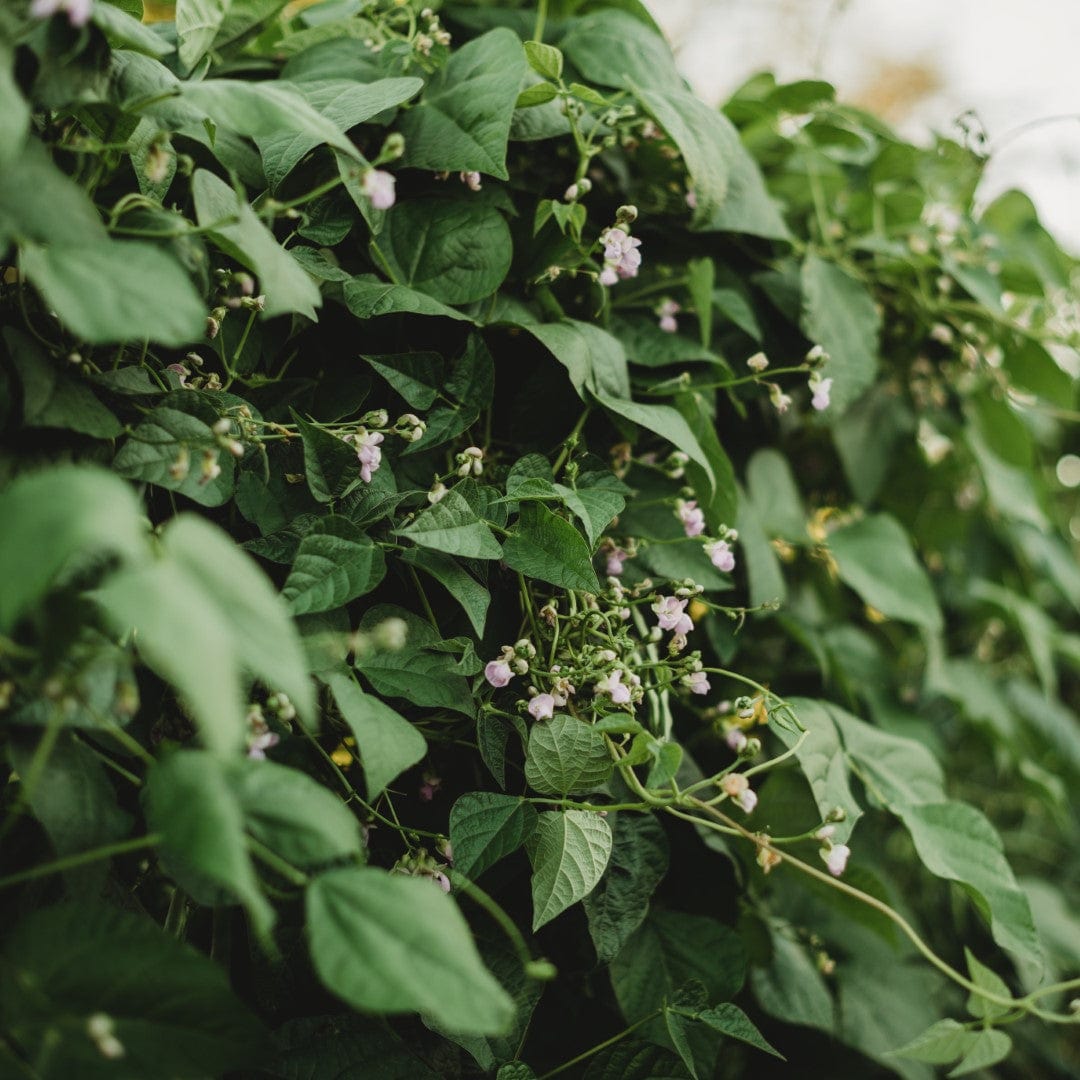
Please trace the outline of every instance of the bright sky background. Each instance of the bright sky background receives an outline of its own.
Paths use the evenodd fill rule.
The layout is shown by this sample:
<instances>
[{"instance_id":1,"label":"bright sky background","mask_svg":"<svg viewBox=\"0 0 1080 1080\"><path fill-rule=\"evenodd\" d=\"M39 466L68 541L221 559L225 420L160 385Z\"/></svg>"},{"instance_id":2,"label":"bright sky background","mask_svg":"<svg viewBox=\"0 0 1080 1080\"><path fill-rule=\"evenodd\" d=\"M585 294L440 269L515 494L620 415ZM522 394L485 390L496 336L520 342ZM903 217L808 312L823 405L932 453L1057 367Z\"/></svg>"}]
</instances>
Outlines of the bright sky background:
<instances>
[{"instance_id":1,"label":"bright sky background","mask_svg":"<svg viewBox=\"0 0 1080 1080\"><path fill-rule=\"evenodd\" d=\"M842 100L865 104L888 117L907 136L918 140L932 130L955 134L954 118L971 108L981 118L994 151L981 194L985 201L1009 187L1022 187L1035 201L1045 222L1069 248L1080 254L1080 64L1075 57L1080 40L1080 2L1074 0L697 0L646 0L676 47L683 72L706 100L718 103L751 74L769 68L784 80L815 75L837 84ZM1070 120L1018 129L1042 118L1071 114Z\"/></svg>"}]
</instances>

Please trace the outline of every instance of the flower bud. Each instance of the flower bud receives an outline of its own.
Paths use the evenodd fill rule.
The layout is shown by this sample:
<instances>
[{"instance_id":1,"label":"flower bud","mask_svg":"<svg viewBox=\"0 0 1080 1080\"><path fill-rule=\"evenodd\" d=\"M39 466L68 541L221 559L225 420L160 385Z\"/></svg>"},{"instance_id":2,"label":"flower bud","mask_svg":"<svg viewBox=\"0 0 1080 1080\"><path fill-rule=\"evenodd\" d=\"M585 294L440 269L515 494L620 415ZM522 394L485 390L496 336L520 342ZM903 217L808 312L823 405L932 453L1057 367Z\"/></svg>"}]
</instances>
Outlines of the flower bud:
<instances>
[{"instance_id":1,"label":"flower bud","mask_svg":"<svg viewBox=\"0 0 1080 1080\"><path fill-rule=\"evenodd\" d=\"M638 214L638 210L636 206L631 204L626 204L619 207L616 212L616 223L620 225L625 224L631 224L637 220Z\"/></svg>"},{"instance_id":2,"label":"flower bud","mask_svg":"<svg viewBox=\"0 0 1080 1080\"><path fill-rule=\"evenodd\" d=\"M524 970L527 977L536 981L546 982L554 980L558 974L557 968L549 961L542 959L530 961L526 964Z\"/></svg>"}]
</instances>

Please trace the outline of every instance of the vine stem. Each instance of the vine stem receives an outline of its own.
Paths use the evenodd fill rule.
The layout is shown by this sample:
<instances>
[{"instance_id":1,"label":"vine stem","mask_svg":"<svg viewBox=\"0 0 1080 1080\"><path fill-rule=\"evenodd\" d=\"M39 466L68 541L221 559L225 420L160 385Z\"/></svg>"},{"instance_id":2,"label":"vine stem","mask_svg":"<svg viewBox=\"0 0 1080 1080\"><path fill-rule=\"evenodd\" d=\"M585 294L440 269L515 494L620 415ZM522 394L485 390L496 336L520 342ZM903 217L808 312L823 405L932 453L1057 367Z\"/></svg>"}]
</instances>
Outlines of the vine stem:
<instances>
[{"instance_id":1,"label":"vine stem","mask_svg":"<svg viewBox=\"0 0 1080 1080\"><path fill-rule=\"evenodd\" d=\"M573 1066L591 1057L602 1050L620 1041L640 1027L661 1015L663 1009L657 1009L617 1034L585 1051L561 1065L539 1077L538 1080L546 1080L562 1073Z\"/></svg>"},{"instance_id":2,"label":"vine stem","mask_svg":"<svg viewBox=\"0 0 1080 1080\"><path fill-rule=\"evenodd\" d=\"M539 0L537 13L532 40L536 42L542 42L544 33L548 10L548 0Z\"/></svg>"},{"instance_id":3,"label":"vine stem","mask_svg":"<svg viewBox=\"0 0 1080 1080\"><path fill-rule=\"evenodd\" d=\"M467 896L479 906L498 924L512 944L523 967L526 967L533 962L532 954L521 932L513 921L492 897L463 874L450 868L449 875L452 886Z\"/></svg>"},{"instance_id":4,"label":"vine stem","mask_svg":"<svg viewBox=\"0 0 1080 1080\"><path fill-rule=\"evenodd\" d=\"M152 833L144 836L107 845L87 851L71 855L0 878L0 890L25 882L119 855L157 845L163 838L161 833Z\"/></svg>"}]
</instances>

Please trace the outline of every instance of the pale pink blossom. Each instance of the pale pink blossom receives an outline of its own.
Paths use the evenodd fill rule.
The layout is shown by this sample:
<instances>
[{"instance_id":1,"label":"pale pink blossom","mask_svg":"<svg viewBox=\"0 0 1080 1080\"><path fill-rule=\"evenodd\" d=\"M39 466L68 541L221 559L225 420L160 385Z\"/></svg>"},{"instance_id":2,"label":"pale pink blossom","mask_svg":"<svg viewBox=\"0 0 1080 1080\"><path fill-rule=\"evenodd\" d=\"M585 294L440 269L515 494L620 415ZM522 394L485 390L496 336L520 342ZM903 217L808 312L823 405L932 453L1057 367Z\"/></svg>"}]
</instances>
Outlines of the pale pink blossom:
<instances>
[{"instance_id":1,"label":"pale pink blossom","mask_svg":"<svg viewBox=\"0 0 1080 1080\"><path fill-rule=\"evenodd\" d=\"M266 750L280 743L280 736L272 732L266 731L256 735L249 741L247 757L254 760L266 760Z\"/></svg>"},{"instance_id":2,"label":"pale pink blossom","mask_svg":"<svg viewBox=\"0 0 1080 1080\"><path fill-rule=\"evenodd\" d=\"M433 801L441 786L441 778L429 772L424 772L422 782L418 790L418 794L421 800L427 802Z\"/></svg>"},{"instance_id":3,"label":"pale pink blossom","mask_svg":"<svg viewBox=\"0 0 1080 1080\"><path fill-rule=\"evenodd\" d=\"M639 249L641 244L640 240L631 236L622 228L613 227L604 231L599 239L604 246L605 271L612 270L617 278L625 279L637 276L642 259ZM605 273L601 273L601 284L615 284L609 273L605 280Z\"/></svg>"},{"instance_id":4,"label":"pale pink blossom","mask_svg":"<svg viewBox=\"0 0 1080 1080\"><path fill-rule=\"evenodd\" d=\"M815 379L812 375L809 384L813 395L811 402L813 408L818 411L824 411L829 407L831 389L833 382L833 378Z\"/></svg>"},{"instance_id":5,"label":"pale pink blossom","mask_svg":"<svg viewBox=\"0 0 1080 1080\"><path fill-rule=\"evenodd\" d=\"M696 192L693 187L688 187L685 194L685 202L688 208L692 210L696 210L698 206L698 200Z\"/></svg>"},{"instance_id":6,"label":"pale pink blossom","mask_svg":"<svg viewBox=\"0 0 1080 1080\"><path fill-rule=\"evenodd\" d=\"M459 174L461 182L465 184L471 191L476 192L481 190L482 185L480 172L476 171L464 171Z\"/></svg>"},{"instance_id":7,"label":"pale pink blossom","mask_svg":"<svg viewBox=\"0 0 1080 1080\"><path fill-rule=\"evenodd\" d=\"M659 328L666 333L675 333L678 329L678 324L675 317L681 310L681 305L670 298L665 298L656 310L659 321Z\"/></svg>"},{"instance_id":8,"label":"pale pink blossom","mask_svg":"<svg viewBox=\"0 0 1080 1080\"><path fill-rule=\"evenodd\" d=\"M433 871L430 876L437 883L444 893L448 894L451 890L451 884L448 877L440 871Z\"/></svg>"},{"instance_id":9,"label":"pale pink blossom","mask_svg":"<svg viewBox=\"0 0 1080 1080\"><path fill-rule=\"evenodd\" d=\"M605 538L601 548L606 556L606 574L613 577L617 577L623 573L625 561L632 556L609 538Z\"/></svg>"},{"instance_id":10,"label":"pale pink blossom","mask_svg":"<svg viewBox=\"0 0 1080 1080\"><path fill-rule=\"evenodd\" d=\"M628 704L631 699L631 691L629 687L622 684L622 678L626 673L621 669L617 668L595 684L595 691L599 694L608 694L611 698L613 704Z\"/></svg>"},{"instance_id":11,"label":"pale pink blossom","mask_svg":"<svg viewBox=\"0 0 1080 1080\"><path fill-rule=\"evenodd\" d=\"M754 791L749 788L734 799L734 800L746 814L751 813L756 806L758 801L758 796Z\"/></svg>"},{"instance_id":12,"label":"pale pink blossom","mask_svg":"<svg viewBox=\"0 0 1080 1080\"><path fill-rule=\"evenodd\" d=\"M556 701L553 695L546 693L541 693L530 699L527 709L533 719L539 721L553 718Z\"/></svg>"},{"instance_id":13,"label":"pale pink blossom","mask_svg":"<svg viewBox=\"0 0 1080 1080\"><path fill-rule=\"evenodd\" d=\"M753 792L745 775L738 773L731 773L724 777L720 785L723 791L738 805L747 813L751 812L757 804L757 795Z\"/></svg>"},{"instance_id":14,"label":"pale pink blossom","mask_svg":"<svg viewBox=\"0 0 1080 1080\"><path fill-rule=\"evenodd\" d=\"M686 598L680 599L673 597L660 596L652 606L652 611L656 614L660 630L673 631L677 634L684 635L693 629L693 624L689 616L684 613L688 602Z\"/></svg>"},{"instance_id":15,"label":"pale pink blossom","mask_svg":"<svg viewBox=\"0 0 1080 1080\"><path fill-rule=\"evenodd\" d=\"M676 514L683 526L687 538L695 538L704 532L706 523L703 511L698 506L696 500L683 501L679 500L676 505Z\"/></svg>"},{"instance_id":16,"label":"pale pink blossom","mask_svg":"<svg viewBox=\"0 0 1080 1080\"><path fill-rule=\"evenodd\" d=\"M736 753L741 753L748 743L748 738L744 732L738 727L733 727L726 732L725 739L728 746Z\"/></svg>"},{"instance_id":17,"label":"pale pink blossom","mask_svg":"<svg viewBox=\"0 0 1080 1080\"><path fill-rule=\"evenodd\" d=\"M67 14L70 24L75 27L83 27L90 19L93 8L94 0L34 0L30 8L31 17L39 19L48 18L57 13L63 12Z\"/></svg>"},{"instance_id":18,"label":"pale pink blossom","mask_svg":"<svg viewBox=\"0 0 1080 1080\"><path fill-rule=\"evenodd\" d=\"M619 277L613 266L605 266L600 273L598 279L600 284L607 287L617 284Z\"/></svg>"},{"instance_id":19,"label":"pale pink blossom","mask_svg":"<svg viewBox=\"0 0 1080 1080\"><path fill-rule=\"evenodd\" d=\"M702 671L694 671L683 677L682 682L693 694L702 695L708 694L711 688L706 673Z\"/></svg>"},{"instance_id":20,"label":"pale pink blossom","mask_svg":"<svg viewBox=\"0 0 1080 1080\"><path fill-rule=\"evenodd\" d=\"M844 873L851 852L847 845L840 844L838 845L830 845L828 849L822 848L820 853L829 871L833 876L838 877Z\"/></svg>"},{"instance_id":21,"label":"pale pink blossom","mask_svg":"<svg viewBox=\"0 0 1080 1080\"><path fill-rule=\"evenodd\" d=\"M514 674L505 656L488 662L484 668L485 677L489 684L496 688L505 687L513 677Z\"/></svg>"},{"instance_id":22,"label":"pale pink blossom","mask_svg":"<svg viewBox=\"0 0 1080 1080\"><path fill-rule=\"evenodd\" d=\"M166 370L172 372L178 376L179 385L183 388L187 388L187 379L191 376L191 372L189 368L183 364L179 363L174 363L167 366Z\"/></svg>"},{"instance_id":23,"label":"pale pink blossom","mask_svg":"<svg viewBox=\"0 0 1080 1080\"><path fill-rule=\"evenodd\" d=\"M376 432L370 432L362 429L349 440L356 448L360 467L361 479L366 483L370 483L373 475L380 467L382 454L379 447L384 440L383 434Z\"/></svg>"},{"instance_id":24,"label":"pale pink blossom","mask_svg":"<svg viewBox=\"0 0 1080 1080\"><path fill-rule=\"evenodd\" d=\"M735 565L735 559L728 542L723 540L717 540L705 545L705 551L714 567L725 573L733 572Z\"/></svg>"},{"instance_id":25,"label":"pale pink blossom","mask_svg":"<svg viewBox=\"0 0 1080 1080\"><path fill-rule=\"evenodd\" d=\"M371 202L373 207L378 210L388 210L394 205L396 178L390 173L386 171L372 168L365 172L361 181L361 188L363 193Z\"/></svg>"}]
</instances>

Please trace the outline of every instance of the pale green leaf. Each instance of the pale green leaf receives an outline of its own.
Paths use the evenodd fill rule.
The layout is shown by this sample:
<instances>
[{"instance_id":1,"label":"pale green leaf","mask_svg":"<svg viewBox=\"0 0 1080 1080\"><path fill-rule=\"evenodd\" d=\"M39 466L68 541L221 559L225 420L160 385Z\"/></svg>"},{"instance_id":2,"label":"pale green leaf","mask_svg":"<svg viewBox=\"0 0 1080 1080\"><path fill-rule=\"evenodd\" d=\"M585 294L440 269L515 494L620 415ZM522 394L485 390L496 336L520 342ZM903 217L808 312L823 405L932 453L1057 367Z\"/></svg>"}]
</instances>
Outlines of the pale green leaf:
<instances>
[{"instance_id":1,"label":"pale green leaf","mask_svg":"<svg viewBox=\"0 0 1080 1080\"><path fill-rule=\"evenodd\" d=\"M175 12L176 29L179 45L179 55L182 63L189 71L205 55L213 43L233 0L177 0Z\"/></svg>"},{"instance_id":2,"label":"pale green leaf","mask_svg":"<svg viewBox=\"0 0 1080 1080\"><path fill-rule=\"evenodd\" d=\"M531 836L537 825L537 814L532 805L517 797L485 792L475 792L461 796L455 803L450 814L450 838L453 850L454 868L469 878L478 878L496 862L518 850Z\"/></svg>"},{"instance_id":3,"label":"pale green leaf","mask_svg":"<svg viewBox=\"0 0 1080 1080\"><path fill-rule=\"evenodd\" d=\"M490 560L503 558L503 551L491 530L478 516L461 493L452 488L439 502L422 511L415 521L399 533L418 545L451 555Z\"/></svg>"},{"instance_id":4,"label":"pale green leaf","mask_svg":"<svg viewBox=\"0 0 1080 1080\"><path fill-rule=\"evenodd\" d=\"M606 739L588 723L573 716L558 714L547 721L535 723L530 730L525 765L526 780L533 789L542 794L563 795L593 791L604 784L610 775L613 767Z\"/></svg>"},{"instance_id":5,"label":"pale green leaf","mask_svg":"<svg viewBox=\"0 0 1080 1080\"><path fill-rule=\"evenodd\" d=\"M530 324L523 328L539 340L567 370L572 384L580 396L585 397L585 390L613 395L618 398L630 398L630 384L625 351L619 340L601 328L588 323L565 319L558 322Z\"/></svg>"},{"instance_id":6,"label":"pale green leaf","mask_svg":"<svg viewBox=\"0 0 1080 1080\"><path fill-rule=\"evenodd\" d=\"M936 1023L905 1045L890 1052L891 1055L917 1061L941 1065L949 1063L966 1054L977 1038L977 1033L969 1030L955 1020L945 1019Z\"/></svg>"},{"instance_id":7,"label":"pale green leaf","mask_svg":"<svg viewBox=\"0 0 1080 1080\"><path fill-rule=\"evenodd\" d=\"M563 55L559 49L538 41L531 40L524 43L524 49L527 61L532 69L538 74L545 78L557 81L562 76L563 66Z\"/></svg>"},{"instance_id":8,"label":"pale green leaf","mask_svg":"<svg viewBox=\"0 0 1080 1080\"><path fill-rule=\"evenodd\" d=\"M95 3L91 12L91 21L103 32L114 47L118 46L157 57L165 56L174 51L174 46L138 19L110 3Z\"/></svg>"},{"instance_id":9,"label":"pale green leaf","mask_svg":"<svg viewBox=\"0 0 1080 1080\"><path fill-rule=\"evenodd\" d=\"M505 542L502 556L507 565L525 575L563 588L599 592L599 586L588 545L574 526L542 505L530 503L523 506L516 526Z\"/></svg>"},{"instance_id":10,"label":"pale green leaf","mask_svg":"<svg viewBox=\"0 0 1080 1080\"><path fill-rule=\"evenodd\" d=\"M599 881L607 865L612 850L612 834L606 820L593 812L570 810L563 812L544 812L539 815L531 854L533 866L532 884L533 916L533 931L537 930L589 894Z\"/></svg>"},{"instance_id":11,"label":"pale green leaf","mask_svg":"<svg viewBox=\"0 0 1080 1080\"><path fill-rule=\"evenodd\" d=\"M1009 1035L1002 1031L991 1029L984 1029L976 1034L974 1040L959 1063L946 1075L950 1078L958 1077L980 1070L986 1069L1005 1059L1012 1050L1013 1043Z\"/></svg>"},{"instance_id":12,"label":"pale green leaf","mask_svg":"<svg viewBox=\"0 0 1080 1080\"><path fill-rule=\"evenodd\" d=\"M1006 983L994 972L980 962L966 946L965 955L971 980L980 988L1001 997L1012 1000L1012 995ZM1010 1006L999 1004L972 992L968 997L966 1006L969 1014L979 1019L995 1019L1010 1012Z\"/></svg>"},{"instance_id":13,"label":"pale green leaf","mask_svg":"<svg viewBox=\"0 0 1080 1080\"><path fill-rule=\"evenodd\" d=\"M439 1024L462 1034L497 1035L511 1023L515 1011L511 999L482 964L466 923L453 900L432 881L368 868L335 870L315 878L306 891L306 921L309 946L316 972L329 990L357 1009L378 1013L422 1012L429 1015Z\"/></svg>"},{"instance_id":14,"label":"pale green leaf","mask_svg":"<svg viewBox=\"0 0 1080 1080\"><path fill-rule=\"evenodd\" d=\"M424 571L445 587L463 609L478 637L483 635L491 599L490 593L453 557L434 550L417 547L399 553L401 560Z\"/></svg>"},{"instance_id":15,"label":"pale green leaf","mask_svg":"<svg viewBox=\"0 0 1080 1080\"><path fill-rule=\"evenodd\" d=\"M376 588L385 573L385 558L381 548L364 535L350 540L342 536L313 531L302 538L282 594L295 615L325 611L340 607Z\"/></svg>"}]
</instances>

